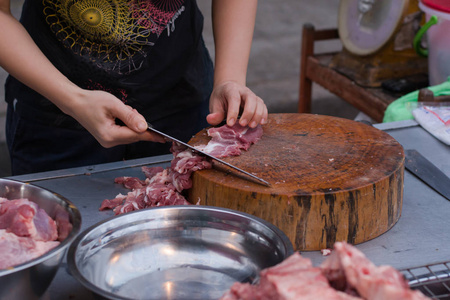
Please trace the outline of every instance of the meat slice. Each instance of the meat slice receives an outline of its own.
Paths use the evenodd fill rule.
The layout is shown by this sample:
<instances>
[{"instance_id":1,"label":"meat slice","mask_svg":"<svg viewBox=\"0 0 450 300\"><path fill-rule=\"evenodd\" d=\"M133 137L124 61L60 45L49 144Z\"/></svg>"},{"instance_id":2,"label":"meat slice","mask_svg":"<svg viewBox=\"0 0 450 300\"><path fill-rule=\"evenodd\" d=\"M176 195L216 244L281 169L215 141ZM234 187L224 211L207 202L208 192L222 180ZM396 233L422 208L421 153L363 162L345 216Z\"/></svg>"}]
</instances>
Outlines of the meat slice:
<instances>
[{"instance_id":1,"label":"meat slice","mask_svg":"<svg viewBox=\"0 0 450 300\"><path fill-rule=\"evenodd\" d=\"M412 299L420 300L421 299L429 299L420 292L411 290L407 282L401 273L391 266L376 266L364 256L365 255L356 248L344 242L337 242L331 255L322 263L321 268L333 286L344 290L354 289L364 298L369 300Z\"/></svg>"},{"instance_id":2,"label":"meat slice","mask_svg":"<svg viewBox=\"0 0 450 300\"><path fill-rule=\"evenodd\" d=\"M150 167L145 166L141 168L143 169L142 170L146 177L146 178L150 179L156 175L158 173L163 171L164 169L164 168L159 166L155 167Z\"/></svg>"},{"instance_id":3,"label":"meat slice","mask_svg":"<svg viewBox=\"0 0 450 300\"><path fill-rule=\"evenodd\" d=\"M175 205L191 205L181 194L182 191L192 186L191 176L192 172L203 169L211 168L212 166L209 160L202 156L197 155L190 150L174 144L171 150L174 156L170 167L166 169L160 168L153 168L143 167L142 170L146 177L145 181L139 179L134 177L120 177L115 179L115 183L121 183L126 187L133 190L126 195L119 194L113 199L105 199L101 205L100 210L113 209L116 215L140 209L158 206Z\"/></svg>"},{"instance_id":4,"label":"meat slice","mask_svg":"<svg viewBox=\"0 0 450 300\"><path fill-rule=\"evenodd\" d=\"M0 269L4 269L12 267L23 263L38 257L59 245L59 242L55 241L36 241L31 238L27 237L20 237L4 229L0 229Z\"/></svg>"},{"instance_id":5,"label":"meat slice","mask_svg":"<svg viewBox=\"0 0 450 300\"><path fill-rule=\"evenodd\" d=\"M136 177L132 177L125 176L121 177L118 177L114 179L115 183L117 183L122 184L125 188L132 189L136 189L145 187L147 184L147 182Z\"/></svg>"},{"instance_id":6,"label":"meat slice","mask_svg":"<svg viewBox=\"0 0 450 300\"><path fill-rule=\"evenodd\" d=\"M51 218L48 215L44 210L39 208L37 204L26 199L16 199L12 200L2 201L0 204L0 229L4 229L17 235L23 237L30 237L36 240L43 241L49 241L56 240L58 237L57 227L55 221Z\"/></svg>"},{"instance_id":7,"label":"meat slice","mask_svg":"<svg viewBox=\"0 0 450 300\"><path fill-rule=\"evenodd\" d=\"M235 283L223 296L220 300L256 300L339 299L396 300L421 300L430 299L418 291L411 290L408 284L400 272L390 266L376 266L371 262L355 247L344 242L336 242L331 255L318 267L314 267L309 259L303 258L299 253L295 253L279 264L273 267L265 269L260 272L260 281L258 285L251 285L247 283Z\"/></svg>"},{"instance_id":8,"label":"meat slice","mask_svg":"<svg viewBox=\"0 0 450 300\"><path fill-rule=\"evenodd\" d=\"M199 149L215 157L220 158L231 156L240 155L243 150L248 150L250 146L258 141L261 137L263 133L263 129L260 125L255 128L244 127L236 123L233 127L225 126L208 129L208 135L212 137L209 143L205 146L198 146Z\"/></svg>"},{"instance_id":9,"label":"meat slice","mask_svg":"<svg viewBox=\"0 0 450 300\"><path fill-rule=\"evenodd\" d=\"M352 300L361 298L346 294L343 292L333 289L329 284L327 279L323 274L321 269L317 267L313 267L310 260L302 257L299 253L295 253L279 264L273 267L260 271L260 283L255 285L236 283L229 290L220 300L235 300L239 299L244 300L294 300L299 299L314 300L318 299L343 300L347 299Z\"/></svg>"},{"instance_id":10,"label":"meat slice","mask_svg":"<svg viewBox=\"0 0 450 300\"><path fill-rule=\"evenodd\" d=\"M208 169L212 167L211 161L206 157L199 155L182 145L173 142L171 149L173 156L170 167L165 169L158 167L143 167L142 170L145 175L146 179L142 180L134 177L119 177L115 179L115 183L121 183L127 188L133 190L126 195L119 194L113 199L105 199L98 210L113 209L116 214L120 214L149 207L167 205L189 205L190 203L186 200L182 194L183 191L192 187L192 182L191 177L192 173L199 170ZM242 150L247 150L252 144L257 142L263 134L261 125L254 129L237 124L232 127L225 126L209 129L208 134L212 135L212 140L208 144L205 149L210 148L214 156L221 157L232 155L239 155Z\"/></svg>"}]
</instances>

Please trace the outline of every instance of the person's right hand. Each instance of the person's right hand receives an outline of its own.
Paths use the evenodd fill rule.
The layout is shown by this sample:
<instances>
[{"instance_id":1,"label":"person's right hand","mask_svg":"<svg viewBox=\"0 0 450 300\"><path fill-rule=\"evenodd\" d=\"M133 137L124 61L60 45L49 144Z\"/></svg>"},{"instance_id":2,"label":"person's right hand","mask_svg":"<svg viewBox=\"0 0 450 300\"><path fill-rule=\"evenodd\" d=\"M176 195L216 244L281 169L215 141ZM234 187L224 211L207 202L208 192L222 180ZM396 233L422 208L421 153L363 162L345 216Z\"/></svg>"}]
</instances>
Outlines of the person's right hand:
<instances>
[{"instance_id":1,"label":"person's right hand","mask_svg":"<svg viewBox=\"0 0 450 300\"><path fill-rule=\"evenodd\" d=\"M120 99L109 93L98 90L81 90L81 92L74 97L70 103L63 111L75 118L84 128L90 132L103 147L107 148L122 144L127 144L139 141L151 141L165 143L164 138L147 130L147 123L144 117L131 107L123 103ZM121 120L126 126L116 124L116 119Z\"/></svg>"},{"instance_id":2,"label":"person's right hand","mask_svg":"<svg viewBox=\"0 0 450 300\"><path fill-rule=\"evenodd\" d=\"M0 46L0 66L14 77L52 102L65 113L73 117L96 138L103 147L111 147L121 144L126 144L138 141L150 141L165 142L162 137L146 130L147 124L143 116L111 94L103 91L96 91L84 90L75 85L54 66L42 52L20 22L10 12L10 0L0 0ZM126 126L116 125L116 119L120 119Z\"/></svg>"}]
</instances>

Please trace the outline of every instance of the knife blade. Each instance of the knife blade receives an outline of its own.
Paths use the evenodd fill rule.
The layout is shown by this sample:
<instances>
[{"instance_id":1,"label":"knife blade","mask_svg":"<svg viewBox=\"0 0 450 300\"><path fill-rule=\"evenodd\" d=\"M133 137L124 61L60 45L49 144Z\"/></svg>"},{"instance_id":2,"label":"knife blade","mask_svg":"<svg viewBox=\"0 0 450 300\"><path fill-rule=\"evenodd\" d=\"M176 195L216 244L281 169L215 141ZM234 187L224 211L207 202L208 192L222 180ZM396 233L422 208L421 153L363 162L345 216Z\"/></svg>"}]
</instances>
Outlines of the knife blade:
<instances>
[{"instance_id":1,"label":"knife blade","mask_svg":"<svg viewBox=\"0 0 450 300\"><path fill-rule=\"evenodd\" d=\"M194 147L175 138L156 129L149 123L147 121L148 129L149 130L158 134L164 137L173 142L175 142L184 146L199 154L207 157L211 159L227 166L241 173L254 179L259 183L269 187L272 186L268 182L256 176L237 167L224 161L209 154Z\"/></svg>"},{"instance_id":2,"label":"knife blade","mask_svg":"<svg viewBox=\"0 0 450 300\"><path fill-rule=\"evenodd\" d=\"M416 150L411 149L409 150L405 150L405 165L406 169L416 176L440 194L448 200L450 200L450 178L445 174L431 162L423 156Z\"/></svg>"}]
</instances>

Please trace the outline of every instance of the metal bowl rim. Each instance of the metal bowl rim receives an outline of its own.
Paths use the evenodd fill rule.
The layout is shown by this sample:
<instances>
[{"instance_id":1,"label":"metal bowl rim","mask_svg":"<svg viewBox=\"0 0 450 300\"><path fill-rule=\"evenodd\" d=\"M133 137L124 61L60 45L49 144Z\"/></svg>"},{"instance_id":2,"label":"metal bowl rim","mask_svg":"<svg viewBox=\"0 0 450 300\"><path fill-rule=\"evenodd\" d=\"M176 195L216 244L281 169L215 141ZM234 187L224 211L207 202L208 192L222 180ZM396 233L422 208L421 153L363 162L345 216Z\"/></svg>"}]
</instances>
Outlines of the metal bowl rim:
<instances>
[{"instance_id":1,"label":"metal bowl rim","mask_svg":"<svg viewBox=\"0 0 450 300\"><path fill-rule=\"evenodd\" d=\"M163 210L173 210L177 209L188 210L215 211L223 212L245 217L249 218L258 222L272 230L280 239L286 247L286 257L287 257L294 253L293 246L291 242L282 230L269 222L253 215L243 212L221 207L198 205L174 205L170 206L165 206L148 208L130 212L110 217L91 226L78 235L69 247L67 257L67 262L70 274L80 282L84 286L92 292L108 299L117 300L133 300L132 298L120 297L112 293L98 287L85 278L80 271L75 260L75 253L76 253L80 242L92 231L98 227L113 220L133 214L144 214L150 211Z\"/></svg>"},{"instance_id":2,"label":"metal bowl rim","mask_svg":"<svg viewBox=\"0 0 450 300\"><path fill-rule=\"evenodd\" d=\"M64 241L61 242L58 246L54 248L42 255L36 258L15 266L7 269L0 270L0 277L17 272L21 271L39 264L47 260L51 257L58 252L63 251L73 242L77 236L81 228L81 214L77 207L69 200L65 197L48 189L29 183L16 180L0 178L0 182L10 182L14 184L22 185L43 190L56 196L56 197L64 202L73 210L74 220L72 220L72 226L73 226L71 231Z\"/></svg>"}]
</instances>

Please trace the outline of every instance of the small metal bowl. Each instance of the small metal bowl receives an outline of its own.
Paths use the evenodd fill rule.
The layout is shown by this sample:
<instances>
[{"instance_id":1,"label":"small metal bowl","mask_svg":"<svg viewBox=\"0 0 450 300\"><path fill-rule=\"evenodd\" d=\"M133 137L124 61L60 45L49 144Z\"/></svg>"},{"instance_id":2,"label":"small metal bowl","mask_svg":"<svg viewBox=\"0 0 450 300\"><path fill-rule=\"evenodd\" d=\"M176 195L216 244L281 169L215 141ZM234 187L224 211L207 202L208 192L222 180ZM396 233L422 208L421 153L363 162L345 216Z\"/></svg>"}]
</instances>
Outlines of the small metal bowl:
<instances>
[{"instance_id":1,"label":"small metal bowl","mask_svg":"<svg viewBox=\"0 0 450 300\"><path fill-rule=\"evenodd\" d=\"M56 247L43 255L37 258L11 268L0 270L0 299L39 299L45 292L53 279L66 252L68 247L80 230L81 224L81 216L79 210L69 201L62 196L40 187L17 181L5 179L0 179L0 196L11 200L21 198L25 198L38 204L40 208L44 209L50 217L54 218L56 214L62 210L67 212L73 227L67 238Z\"/></svg>"},{"instance_id":2,"label":"small metal bowl","mask_svg":"<svg viewBox=\"0 0 450 300\"><path fill-rule=\"evenodd\" d=\"M181 206L159 207L132 212L108 219L91 227L79 235L69 248L68 263L72 275L97 296L104 299L219 299L235 281L253 283L259 280L258 275L261 270L279 263L294 252L292 244L282 231L266 221L244 213L222 208L192 205L194 206Z\"/></svg>"}]
</instances>

